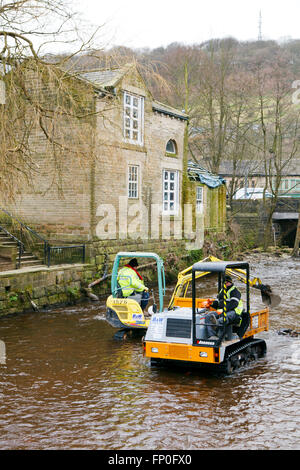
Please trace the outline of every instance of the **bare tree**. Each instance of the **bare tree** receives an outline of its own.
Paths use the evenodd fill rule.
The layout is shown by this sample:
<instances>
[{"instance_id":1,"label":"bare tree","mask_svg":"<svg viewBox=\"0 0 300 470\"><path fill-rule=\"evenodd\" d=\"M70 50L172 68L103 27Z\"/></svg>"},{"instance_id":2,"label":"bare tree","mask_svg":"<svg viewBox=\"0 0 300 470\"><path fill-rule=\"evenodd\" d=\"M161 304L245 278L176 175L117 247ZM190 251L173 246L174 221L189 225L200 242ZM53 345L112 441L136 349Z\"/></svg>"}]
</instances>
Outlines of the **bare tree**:
<instances>
[{"instance_id":1,"label":"bare tree","mask_svg":"<svg viewBox=\"0 0 300 470\"><path fill-rule=\"evenodd\" d=\"M0 0L0 38L2 47L0 58L3 64L14 65L16 61L20 61L23 58L31 56L39 60L48 53L54 50L56 55L62 47L68 49L68 54L71 50L75 54L91 46L92 40L96 35L99 28L95 29L92 34L88 32L86 27L79 18L77 13L72 10L72 2L67 0L17 0L13 1L7 0ZM50 48L54 45L54 49Z\"/></svg>"},{"instance_id":2,"label":"bare tree","mask_svg":"<svg viewBox=\"0 0 300 470\"><path fill-rule=\"evenodd\" d=\"M266 249L270 241L270 236L272 223L272 219L278 200L280 186L284 170L295 156L296 157L299 150L299 139L298 139L300 119L300 113L298 108L293 107L291 100L291 91L292 75L288 71L287 62L288 58L278 56L276 60L266 66L266 64L258 63L256 72L258 95L258 111L260 122L260 154L263 162L265 175L264 196L264 204L267 215L264 237L264 248ZM272 193L272 198L266 200L265 193L268 188Z\"/></svg>"},{"instance_id":3,"label":"bare tree","mask_svg":"<svg viewBox=\"0 0 300 470\"><path fill-rule=\"evenodd\" d=\"M88 123L88 117L94 112L86 94L74 93L71 76L63 70L70 57L82 52L92 45L92 39L97 31L88 37L76 22L76 14L71 11L69 2L56 0L21 0L17 1L1 0L0 5L0 78L2 86L2 102L0 108L0 187L3 198L9 198L26 182L28 183L33 174L41 171L36 156L41 153L41 146L36 143L42 134L45 141L43 152L50 152L55 163L54 167L59 172L60 152L69 151L78 155L86 155L83 142L74 142L62 133L62 120L67 126L72 126L72 121L79 119ZM58 51L61 42L72 51L67 55L45 55L51 45L55 45Z\"/></svg>"},{"instance_id":4,"label":"bare tree","mask_svg":"<svg viewBox=\"0 0 300 470\"><path fill-rule=\"evenodd\" d=\"M255 131L257 118L253 110L253 96L254 86L252 74L243 70L237 62L234 66L228 81L228 99L230 103L230 113L227 133L226 148L227 161L232 164L232 168L231 181L227 188L228 200L230 205L235 193L239 186L241 175L246 182L258 168L259 162L256 157L255 138Z\"/></svg>"},{"instance_id":5,"label":"bare tree","mask_svg":"<svg viewBox=\"0 0 300 470\"><path fill-rule=\"evenodd\" d=\"M211 42L207 47L200 63L197 90L196 114L193 126L199 131L198 150L203 158L209 162L210 170L217 173L221 162L227 158L227 151L229 124L231 112L231 103L228 94L228 82L234 58L234 50L228 49L216 42Z\"/></svg>"},{"instance_id":6,"label":"bare tree","mask_svg":"<svg viewBox=\"0 0 300 470\"><path fill-rule=\"evenodd\" d=\"M292 251L292 257L299 257L300 255L300 209L299 211L298 220L296 233L293 250Z\"/></svg>"}]
</instances>

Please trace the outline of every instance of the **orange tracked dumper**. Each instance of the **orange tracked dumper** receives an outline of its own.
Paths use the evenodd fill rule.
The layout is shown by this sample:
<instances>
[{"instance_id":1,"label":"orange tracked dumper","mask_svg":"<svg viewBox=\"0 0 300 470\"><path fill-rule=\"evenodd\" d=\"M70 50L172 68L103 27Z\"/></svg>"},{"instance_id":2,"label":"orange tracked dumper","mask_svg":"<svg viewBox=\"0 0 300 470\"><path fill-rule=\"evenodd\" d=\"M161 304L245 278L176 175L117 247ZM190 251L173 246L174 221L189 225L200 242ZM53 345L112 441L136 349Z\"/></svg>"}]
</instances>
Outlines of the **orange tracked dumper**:
<instances>
[{"instance_id":1,"label":"orange tracked dumper","mask_svg":"<svg viewBox=\"0 0 300 470\"><path fill-rule=\"evenodd\" d=\"M249 263L243 262L219 261L213 262L197 262L192 267L192 297L173 297L168 311L153 314L145 337L144 345L145 355L151 359L151 365L171 365L201 367L210 367L226 373L230 373L242 365L264 356L267 350L266 343L263 339L257 338L253 336L269 329L269 307L267 306L258 311L250 313L250 299L249 286L261 289L263 298L263 289L270 286L264 286L260 283L253 284L249 278ZM205 337L205 315L214 310L211 305L213 300L209 298L201 291L201 285L196 287L196 279L200 277L202 273L217 275L218 283L218 293L224 284L224 278L226 274L234 274L246 284L246 299L241 317L241 323L237 326L228 325L218 326L217 336L213 339ZM226 315L226 299L225 297L223 315Z\"/></svg>"}]
</instances>

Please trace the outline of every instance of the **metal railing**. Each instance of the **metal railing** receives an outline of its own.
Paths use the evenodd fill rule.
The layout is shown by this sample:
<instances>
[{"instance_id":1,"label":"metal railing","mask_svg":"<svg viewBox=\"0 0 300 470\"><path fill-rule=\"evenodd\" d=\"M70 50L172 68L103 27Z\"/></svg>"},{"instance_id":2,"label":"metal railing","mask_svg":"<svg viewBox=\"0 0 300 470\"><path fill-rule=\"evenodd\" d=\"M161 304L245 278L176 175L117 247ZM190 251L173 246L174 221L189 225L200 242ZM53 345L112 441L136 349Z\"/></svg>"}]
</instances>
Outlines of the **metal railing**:
<instances>
[{"instance_id":1,"label":"metal railing","mask_svg":"<svg viewBox=\"0 0 300 470\"><path fill-rule=\"evenodd\" d=\"M56 246L50 246L48 243L47 250L47 263L48 267L54 264L66 264L81 263L85 263L85 245L78 245Z\"/></svg>"},{"instance_id":2,"label":"metal railing","mask_svg":"<svg viewBox=\"0 0 300 470\"><path fill-rule=\"evenodd\" d=\"M9 224L10 230L14 232L13 236L5 227L1 226L0 228L16 242L19 248L18 259L19 259L17 269L20 267L21 257L25 250L25 247L29 247L33 251L38 252L39 256L43 259L44 264L49 267L55 264L67 264L79 262L85 263L86 252L84 244L80 245L53 246L41 235L4 209L0 207L0 211L6 214L9 218L8 226Z\"/></svg>"}]
</instances>

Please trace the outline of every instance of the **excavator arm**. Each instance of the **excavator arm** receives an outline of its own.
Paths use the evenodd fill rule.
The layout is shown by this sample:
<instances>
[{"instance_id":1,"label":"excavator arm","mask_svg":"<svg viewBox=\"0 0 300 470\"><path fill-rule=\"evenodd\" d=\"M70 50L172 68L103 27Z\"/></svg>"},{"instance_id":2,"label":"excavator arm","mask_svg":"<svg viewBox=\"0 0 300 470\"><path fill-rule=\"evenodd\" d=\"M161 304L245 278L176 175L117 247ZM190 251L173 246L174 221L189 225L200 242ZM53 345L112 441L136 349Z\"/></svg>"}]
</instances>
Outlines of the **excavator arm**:
<instances>
[{"instance_id":1,"label":"excavator arm","mask_svg":"<svg viewBox=\"0 0 300 470\"><path fill-rule=\"evenodd\" d=\"M187 268L179 273L177 283L174 290L170 301L168 307L168 311L174 308L174 302L176 297L185 297L192 277L192 265ZM270 286L263 284L261 280L257 277L252 278L254 279L249 279L249 286L260 290L263 303L267 305L275 306L279 304L281 300L279 296L274 294ZM227 269L228 273L242 282L247 283L246 272L241 269ZM209 256L199 262L220 262L223 261L213 256ZM199 270L196 274L196 279L203 277L211 272L199 272Z\"/></svg>"},{"instance_id":2,"label":"excavator arm","mask_svg":"<svg viewBox=\"0 0 300 470\"><path fill-rule=\"evenodd\" d=\"M272 288L268 285L263 283L258 277L254 277L253 280L249 279L249 286L260 290L261 294L262 302L266 305L273 306L277 306L281 301L281 297L273 293ZM226 270L234 277L243 282L247 284L246 274L244 270L236 269L237 270L231 269ZM221 260L214 259L214 261L219 261Z\"/></svg>"}]
</instances>

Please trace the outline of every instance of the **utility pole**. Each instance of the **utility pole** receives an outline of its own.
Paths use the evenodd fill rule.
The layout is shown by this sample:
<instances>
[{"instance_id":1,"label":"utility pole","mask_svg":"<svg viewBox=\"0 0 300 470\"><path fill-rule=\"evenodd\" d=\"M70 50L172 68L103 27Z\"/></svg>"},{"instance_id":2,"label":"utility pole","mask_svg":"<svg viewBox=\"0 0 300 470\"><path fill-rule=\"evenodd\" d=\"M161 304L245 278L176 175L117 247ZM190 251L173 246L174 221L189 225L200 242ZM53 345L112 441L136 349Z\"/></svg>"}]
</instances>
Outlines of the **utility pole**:
<instances>
[{"instance_id":1,"label":"utility pole","mask_svg":"<svg viewBox=\"0 0 300 470\"><path fill-rule=\"evenodd\" d=\"M259 12L259 22L258 37L258 41L262 41L262 18L261 9Z\"/></svg>"}]
</instances>

